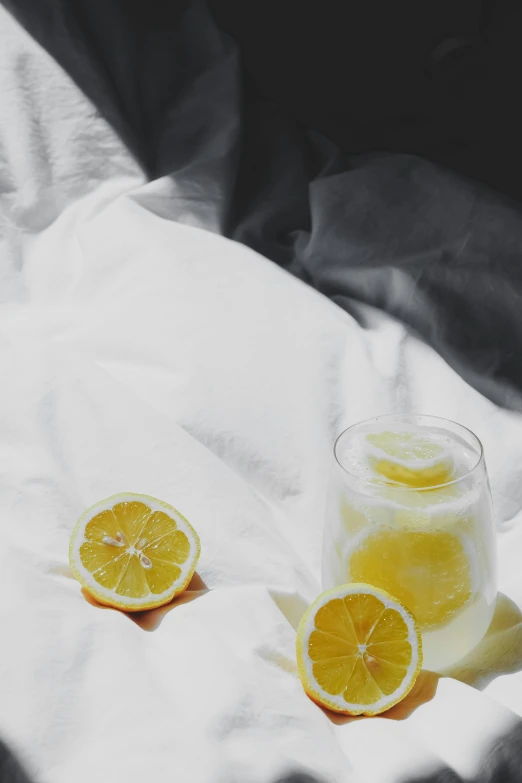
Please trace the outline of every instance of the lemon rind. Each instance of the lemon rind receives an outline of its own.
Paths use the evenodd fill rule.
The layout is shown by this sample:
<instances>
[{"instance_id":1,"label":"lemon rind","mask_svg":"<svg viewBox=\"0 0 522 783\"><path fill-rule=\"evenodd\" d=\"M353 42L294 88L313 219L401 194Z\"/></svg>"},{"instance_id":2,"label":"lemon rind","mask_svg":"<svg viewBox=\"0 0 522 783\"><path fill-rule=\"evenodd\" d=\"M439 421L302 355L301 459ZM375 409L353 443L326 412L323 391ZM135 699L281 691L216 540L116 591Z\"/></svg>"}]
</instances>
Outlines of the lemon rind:
<instances>
[{"instance_id":1,"label":"lemon rind","mask_svg":"<svg viewBox=\"0 0 522 783\"><path fill-rule=\"evenodd\" d=\"M69 548L69 560L71 569L78 582L100 603L130 612L155 608L169 602L185 590L195 572L201 551L201 545L197 533L185 517L175 508L169 504L152 496L138 493L125 492L116 494L95 503L81 515L72 532ZM181 572L180 577L163 593L136 598L121 596L99 584L81 562L79 551L82 544L86 541L84 533L87 522L96 515L111 508L118 502L142 501L153 511L163 511L173 518L180 530L186 534L190 544L190 553L185 563L180 566Z\"/></svg>"},{"instance_id":2,"label":"lemon rind","mask_svg":"<svg viewBox=\"0 0 522 783\"><path fill-rule=\"evenodd\" d=\"M305 691L313 700L333 711L343 714L372 716L382 713L401 701L412 689L422 666L422 638L415 619L410 611L399 601L385 591L363 583L352 583L339 586L322 593L311 605L304 614L299 625L296 642L298 672ZM392 608L400 613L408 628L408 638L412 647L412 660L402 683L394 692L369 705L365 705L347 702L342 695L335 696L324 691L314 678L312 667L313 663L307 654L309 638L315 627L314 621L317 610L333 599L361 593L373 595L381 600L386 608ZM417 639L417 646L412 642Z\"/></svg>"}]
</instances>

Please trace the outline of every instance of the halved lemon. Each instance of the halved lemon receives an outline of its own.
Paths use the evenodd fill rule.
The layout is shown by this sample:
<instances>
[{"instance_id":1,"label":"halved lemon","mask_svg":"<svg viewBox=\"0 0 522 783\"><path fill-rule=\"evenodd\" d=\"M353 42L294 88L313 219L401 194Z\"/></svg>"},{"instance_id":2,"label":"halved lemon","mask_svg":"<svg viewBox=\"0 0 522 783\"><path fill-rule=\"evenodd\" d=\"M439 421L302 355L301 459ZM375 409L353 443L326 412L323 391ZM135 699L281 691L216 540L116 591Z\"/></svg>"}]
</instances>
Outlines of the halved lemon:
<instances>
[{"instance_id":1,"label":"halved lemon","mask_svg":"<svg viewBox=\"0 0 522 783\"><path fill-rule=\"evenodd\" d=\"M69 556L71 568L78 581L101 603L129 611L138 611L159 606L166 603L185 589L194 573L200 552L200 542L197 534L190 524L176 509L160 500L145 495L126 493L102 500L84 512L74 529L70 541Z\"/></svg>"},{"instance_id":2,"label":"halved lemon","mask_svg":"<svg viewBox=\"0 0 522 783\"><path fill-rule=\"evenodd\" d=\"M298 629L296 646L299 676L307 694L318 703L335 711L352 715L374 715L385 711L404 698L414 685L422 663L421 637L413 616L402 604L387 593L367 584L356 583L338 587L321 594L303 616Z\"/></svg>"},{"instance_id":3,"label":"halved lemon","mask_svg":"<svg viewBox=\"0 0 522 783\"><path fill-rule=\"evenodd\" d=\"M373 584L397 597L414 615L422 631L449 621L470 599L473 591L473 585L471 561L460 537L447 530L420 530L383 529L368 533L358 544L348 559L348 580Z\"/></svg>"},{"instance_id":4,"label":"halved lemon","mask_svg":"<svg viewBox=\"0 0 522 783\"><path fill-rule=\"evenodd\" d=\"M428 488L446 483L454 479L454 466L452 458L441 444L414 432L402 431L397 432L389 431L378 432L366 435L366 441L369 447L368 456L372 468L379 474L391 482L417 488Z\"/></svg>"}]
</instances>

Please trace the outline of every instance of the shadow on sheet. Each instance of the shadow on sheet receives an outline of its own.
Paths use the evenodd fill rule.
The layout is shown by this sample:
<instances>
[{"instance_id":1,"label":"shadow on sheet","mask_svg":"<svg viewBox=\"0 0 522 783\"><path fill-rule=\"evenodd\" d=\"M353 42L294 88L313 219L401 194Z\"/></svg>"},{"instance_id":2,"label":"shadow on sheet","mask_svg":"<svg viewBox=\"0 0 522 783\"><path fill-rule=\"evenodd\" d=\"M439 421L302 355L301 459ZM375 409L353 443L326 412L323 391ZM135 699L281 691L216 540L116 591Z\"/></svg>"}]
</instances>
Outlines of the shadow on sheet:
<instances>
[{"instance_id":1,"label":"shadow on sheet","mask_svg":"<svg viewBox=\"0 0 522 783\"><path fill-rule=\"evenodd\" d=\"M476 688L482 690L498 676L515 673L522 670L522 613L516 604L503 593L499 593L497 597L494 615L489 628L484 638L468 656L450 669L446 670L444 674Z\"/></svg>"},{"instance_id":2,"label":"shadow on sheet","mask_svg":"<svg viewBox=\"0 0 522 783\"><path fill-rule=\"evenodd\" d=\"M473 777L464 779L449 767L445 766L425 775L406 778L403 783L519 783L522 779L522 721L520 721L507 733L493 741L489 748L485 749L480 767Z\"/></svg>"},{"instance_id":3,"label":"shadow on sheet","mask_svg":"<svg viewBox=\"0 0 522 783\"><path fill-rule=\"evenodd\" d=\"M178 606L191 602L207 594L209 591L208 587L199 575L195 573L185 591L168 603L157 608L138 612L124 612L112 607L102 605L83 587L81 591L85 600L93 606L102 610L115 611L127 617L144 631L151 632L157 630L166 615Z\"/></svg>"},{"instance_id":4,"label":"shadow on sheet","mask_svg":"<svg viewBox=\"0 0 522 783\"><path fill-rule=\"evenodd\" d=\"M306 772L290 772L286 774L282 777L277 779L274 783L326 783L323 778L320 778L315 775L316 774L312 775Z\"/></svg>"},{"instance_id":5,"label":"shadow on sheet","mask_svg":"<svg viewBox=\"0 0 522 783\"><path fill-rule=\"evenodd\" d=\"M0 783L35 783L35 781L27 774L14 754L3 741L0 740Z\"/></svg>"}]
</instances>

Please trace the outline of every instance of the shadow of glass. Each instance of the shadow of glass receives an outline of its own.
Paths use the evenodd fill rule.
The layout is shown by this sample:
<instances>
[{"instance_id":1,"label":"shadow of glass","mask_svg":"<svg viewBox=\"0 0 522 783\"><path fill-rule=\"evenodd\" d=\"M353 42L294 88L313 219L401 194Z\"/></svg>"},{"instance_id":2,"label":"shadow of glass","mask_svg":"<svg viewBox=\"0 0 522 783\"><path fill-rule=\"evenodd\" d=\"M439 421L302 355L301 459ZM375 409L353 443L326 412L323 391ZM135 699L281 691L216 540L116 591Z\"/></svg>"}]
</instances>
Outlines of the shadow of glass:
<instances>
[{"instance_id":1,"label":"shadow of glass","mask_svg":"<svg viewBox=\"0 0 522 783\"><path fill-rule=\"evenodd\" d=\"M483 639L466 658L443 672L444 676L448 676L481 690L499 675L517 672L522 670L522 613L516 604L503 593L499 593L496 600L495 611L489 628Z\"/></svg>"},{"instance_id":2,"label":"shadow of glass","mask_svg":"<svg viewBox=\"0 0 522 783\"><path fill-rule=\"evenodd\" d=\"M0 783L34 783L22 766L13 753L4 742L0 740Z\"/></svg>"},{"instance_id":3,"label":"shadow of glass","mask_svg":"<svg viewBox=\"0 0 522 783\"><path fill-rule=\"evenodd\" d=\"M106 606L100 603L84 588L80 589L87 602L99 609L118 612L128 618L145 631L151 632L157 629L161 624L166 614L179 606L193 601L209 592L209 589L199 575L195 573L185 591L170 602L161 607L140 612L124 612L114 607Z\"/></svg>"}]
</instances>

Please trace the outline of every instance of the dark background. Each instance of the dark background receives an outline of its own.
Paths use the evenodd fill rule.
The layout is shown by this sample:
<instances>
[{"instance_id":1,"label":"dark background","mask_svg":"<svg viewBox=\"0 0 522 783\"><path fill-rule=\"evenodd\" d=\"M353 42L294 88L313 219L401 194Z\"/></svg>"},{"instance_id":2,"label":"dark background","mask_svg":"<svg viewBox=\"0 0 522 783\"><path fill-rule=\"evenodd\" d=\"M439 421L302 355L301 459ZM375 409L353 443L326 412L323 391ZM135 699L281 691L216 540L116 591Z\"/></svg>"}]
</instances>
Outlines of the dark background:
<instances>
[{"instance_id":1,"label":"dark background","mask_svg":"<svg viewBox=\"0 0 522 783\"><path fill-rule=\"evenodd\" d=\"M241 45L251 95L257 92L285 107L299 121L329 136L348 154L377 150L413 153L444 164L489 183L507 193L522 197L522 175L520 147L522 124L518 103L522 80L522 3L511 0L400 0L396 2L333 0L304 1L294 0L211 0L211 6L221 27L230 32Z\"/></svg>"},{"instance_id":2,"label":"dark background","mask_svg":"<svg viewBox=\"0 0 522 783\"><path fill-rule=\"evenodd\" d=\"M390 151L417 154L489 184L507 194L522 198L521 119L518 105L522 78L522 4L517 0L315 0L209 0L217 24L238 42L242 57L245 100L268 99L297 121L328 136L348 155L370 151ZM146 162L153 158L155 115L161 108L161 96L168 94L168 72L176 70L175 33L190 0L19 0L3 0L6 6L72 75ZM72 39L76 43L74 52L66 44Z\"/></svg>"}]
</instances>

